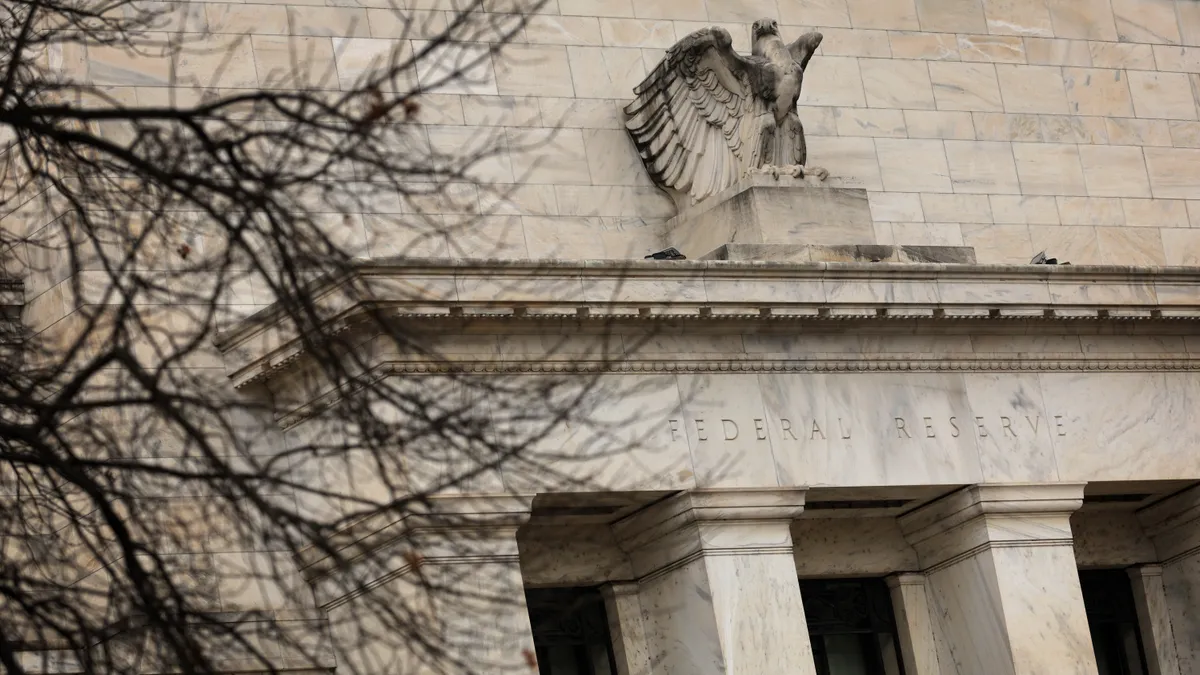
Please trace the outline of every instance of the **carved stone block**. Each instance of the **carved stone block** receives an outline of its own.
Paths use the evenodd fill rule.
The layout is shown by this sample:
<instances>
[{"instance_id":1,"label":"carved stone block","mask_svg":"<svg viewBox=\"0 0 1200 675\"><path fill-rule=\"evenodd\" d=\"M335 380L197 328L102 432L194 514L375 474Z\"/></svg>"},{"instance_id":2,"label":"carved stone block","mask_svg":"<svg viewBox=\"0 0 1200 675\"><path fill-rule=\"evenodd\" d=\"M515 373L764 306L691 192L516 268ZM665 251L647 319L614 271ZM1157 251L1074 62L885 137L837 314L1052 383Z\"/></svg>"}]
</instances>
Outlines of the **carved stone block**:
<instances>
[{"instance_id":1,"label":"carved stone block","mask_svg":"<svg viewBox=\"0 0 1200 675\"><path fill-rule=\"evenodd\" d=\"M751 175L724 191L683 211L666 223L667 241L690 257L699 257L727 243L750 244L805 244L838 245L876 243L866 190L817 186L807 180L788 177L774 178L768 175Z\"/></svg>"}]
</instances>

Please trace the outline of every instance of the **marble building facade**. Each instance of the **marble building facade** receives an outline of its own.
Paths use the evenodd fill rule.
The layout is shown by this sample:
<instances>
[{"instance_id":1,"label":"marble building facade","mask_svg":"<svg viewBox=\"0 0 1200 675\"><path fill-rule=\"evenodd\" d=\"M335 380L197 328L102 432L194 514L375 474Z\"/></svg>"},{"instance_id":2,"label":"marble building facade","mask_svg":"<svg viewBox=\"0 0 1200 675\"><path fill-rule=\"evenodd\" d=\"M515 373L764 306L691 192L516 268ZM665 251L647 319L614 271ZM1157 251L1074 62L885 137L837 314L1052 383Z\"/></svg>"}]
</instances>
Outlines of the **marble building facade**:
<instances>
[{"instance_id":1,"label":"marble building facade","mask_svg":"<svg viewBox=\"0 0 1200 675\"><path fill-rule=\"evenodd\" d=\"M1090 573L1111 572L1127 590L1147 673L1188 673L1198 664L1195 587L1200 567L1197 473L1194 360L1195 270L903 263L623 262L437 262L396 259L363 264L362 276L382 286L404 284L413 313L452 362L499 378L573 369L612 380L601 408L628 432L608 453L582 430L546 440L585 488L535 489L499 474L461 494L444 495L445 508L507 523L494 540L493 564L510 568L514 592L587 588L603 599L613 670L617 673L843 672L968 673L1098 673L1091 602L1084 594ZM891 625L881 632L898 666L827 660L835 645L813 648L806 627L805 583L874 581L887 594ZM236 386L268 381L287 388L292 356L270 326L230 334L228 369ZM437 372L429 361L381 348L378 361L399 372ZM530 616L519 606L508 609L512 644L529 644ZM616 358L599 358L591 322L603 327L604 342L637 346ZM549 351L543 338L571 322L571 342Z\"/></svg>"},{"instance_id":2,"label":"marble building facade","mask_svg":"<svg viewBox=\"0 0 1200 675\"><path fill-rule=\"evenodd\" d=\"M514 482L501 471L435 499L438 508L489 524L470 563L490 567L515 599L485 619L501 630L485 646L504 674L530 671L521 653L537 652L548 675L588 672L539 642L534 604L539 592L571 589L600 599L602 645L587 661L595 674L1013 675L1200 672L1200 162L1200 5L1192 0L551 0L513 45L485 61L472 80L424 97L421 117L427 143L451 149L482 132L528 148L491 157L476 177L502 187L502 200L468 182L419 215L470 227L456 238L415 238L413 205L386 201L345 216L360 279L426 335L442 364L373 344L375 364L409 376L433 377L453 365L492 378L575 371L606 383L595 413L623 426L619 453L578 431L547 439L581 487L553 489ZM817 29L825 38L807 69L799 107L811 163L829 171L827 180L755 176L701 203L682 208L652 181L625 129L623 107L666 50L695 29L718 24L748 53L751 21L776 17L786 38ZM182 30L240 51L224 68L193 62L179 94L287 83L289 49L301 46L313 71L335 74L310 84L335 90L396 44L382 4L319 2L179 2ZM229 307L255 317L221 336L230 387L302 392L303 351L272 316L264 288L231 289ZM167 78L163 64L106 46L57 55L57 66L141 103L163 97ZM48 331L77 309L62 301L63 277L25 278L24 321ZM353 604L325 593L314 561L300 561L296 573L313 587L311 615L353 611ZM868 615L879 625L839 625L837 599L859 598L847 612ZM435 28L444 7L416 0L406 10ZM282 436L308 434L300 407L279 420ZM328 307L352 328L361 306ZM1072 266L1027 265L1042 250ZM671 245L689 260L644 260ZM386 534L400 543L410 534L402 522Z\"/></svg>"}]
</instances>

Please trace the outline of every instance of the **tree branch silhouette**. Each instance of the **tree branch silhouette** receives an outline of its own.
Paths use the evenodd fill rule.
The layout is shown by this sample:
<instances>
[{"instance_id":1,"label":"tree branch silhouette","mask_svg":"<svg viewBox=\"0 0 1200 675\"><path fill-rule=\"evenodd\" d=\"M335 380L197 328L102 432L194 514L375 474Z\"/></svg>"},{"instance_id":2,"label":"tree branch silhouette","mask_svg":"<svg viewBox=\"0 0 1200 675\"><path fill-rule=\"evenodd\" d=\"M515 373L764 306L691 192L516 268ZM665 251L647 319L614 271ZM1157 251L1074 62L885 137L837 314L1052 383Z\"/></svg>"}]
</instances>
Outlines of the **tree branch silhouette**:
<instances>
[{"instance_id":1,"label":"tree branch silhouette","mask_svg":"<svg viewBox=\"0 0 1200 675\"><path fill-rule=\"evenodd\" d=\"M513 474L526 473L530 484L581 484L536 451L566 425L602 427L586 415L600 395L602 378L574 374L484 378L451 369L427 377L380 372L375 351L386 349L437 362L447 358L429 346L429 332L389 311L404 295L379 296L357 271L372 246L359 213L402 213L405 228L381 233L408 255L471 226L434 217L467 184L503 195L511 186L487 184L478 168L499 152L520 152L502 132L449 148L432 140L420 118L430 94L473 82L521 31L542 2L464 0L433 32L416 11L392 8L399 34L359 72L315 71L317 61L291 47L286 68L260 73L254 87L222 87L252 37L185 31L194 4L109 0L10 0L0 8L0 254L7 275L25 282L24 325L6 332L0 350L0 660L6 672L193 673L345 669L354 672L485 673L522 654L493 654L486 624L476 652L446 640L463 632L454 621L511 598L507 579L482 584L477 568L429 564L432 552L469 554L491 525L440 507L439 495L506 492ZM222 332L265 317L284 328L307 357L286 378L235 389L226 376ZM165 75L145 90L96 83L94 49L123 54L131 65ZM414 534L400 547L365 535L398 523ZM599 334L591 359L608 360L619 349ZM357 307L352 328L340 329L333 305ZM330 603L353 602L354 610L331 617Z\"/></svg>"}]
</instances>

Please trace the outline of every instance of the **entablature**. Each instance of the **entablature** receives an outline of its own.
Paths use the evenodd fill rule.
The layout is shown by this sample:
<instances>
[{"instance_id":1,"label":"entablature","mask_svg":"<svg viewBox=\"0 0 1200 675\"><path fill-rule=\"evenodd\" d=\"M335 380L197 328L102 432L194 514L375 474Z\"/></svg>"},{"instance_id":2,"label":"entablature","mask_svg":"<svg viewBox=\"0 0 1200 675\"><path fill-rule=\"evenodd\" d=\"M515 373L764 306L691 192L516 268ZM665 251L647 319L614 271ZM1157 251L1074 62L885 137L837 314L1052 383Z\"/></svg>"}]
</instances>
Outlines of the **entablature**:
<instances>
[{"instance_id":1,"label":"entablature","mask_svg":"<svg viewBox=\"0 0 1200 675\"><path fill-rule=\"evenodd\" d=\"M777 263L734 261L544 261L393 259L360 261L353 275L327 279L314 288L314 300L330 331L346 331L369 324L368 315L406 322L418 333L472 332L581 333L670 325L677 333L706 332L719 325L727 332L819 332L822 325L836 324L838 332L857 330L900 333L993 332L1002 325L1017 323L1019 334L1062 332L1064 325L1093 324L1092 332L1190 334L1200 317L1200 268L882 263ZM218 338L230 377L238 387L275 376L304 358L301 342L279 307L268 307ZM688 366L688 354L639 357L626 353L619 355L625 371L689 369L786 370L799 358L794 354L729 355ZM521 359L461 354L407 359L406 372L439 372L469 364L480 373L501 370L494 362L526 362L518 371L588 369L576 358ZM910 360L843 353L832 359L817 353L805 355L828 362L828 370L883 369L927 369ZM1027 356L974 354L965 366L948 354L932 355L926 360L957 370L991 360L995 369L1015 369L1007 362ZM1191 355L1184 350L1147 359L1148 367L1192 369ZM1130 348L1113 368L1126 369L1138 350Z\"/></svg>"}]
</instances>

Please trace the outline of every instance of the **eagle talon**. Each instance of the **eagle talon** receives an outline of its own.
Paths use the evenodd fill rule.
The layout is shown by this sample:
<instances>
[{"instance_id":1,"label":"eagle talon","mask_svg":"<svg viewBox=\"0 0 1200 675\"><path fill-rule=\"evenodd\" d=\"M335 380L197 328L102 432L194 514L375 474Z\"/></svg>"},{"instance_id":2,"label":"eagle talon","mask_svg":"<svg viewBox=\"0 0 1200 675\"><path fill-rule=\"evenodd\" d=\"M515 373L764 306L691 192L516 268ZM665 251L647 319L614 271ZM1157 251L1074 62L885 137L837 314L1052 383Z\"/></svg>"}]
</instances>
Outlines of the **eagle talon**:
<instances>
[{"instance_id":1,"label":"eagle talon","mask_svg":"<svg viewBox=\"0 0 1200 675\"><path fill-rule=\"evenodd\" d=\"M769 175L777 181L782 176L787 176L798 179L802 179L812 175L821 181L825 181L829 177L829 172L823 168L819 167L808 167L801 165L790 165L786 166L770 165L765 165L753 170L752 173L764 175Z\"/></svg>"},{"instance_id":2,"label":"eagle talon","mask_svg":"<svg viewBox=\"0 0 1200 675\"><path fill-rule=\"evenodd\" d=\"M773 179L778 180L780 176L786 173L790 175L790 171L786 168L773 165L764 165L752 170L752 173L762 175L770 175Z\"/></svg>"}]
</instances>

